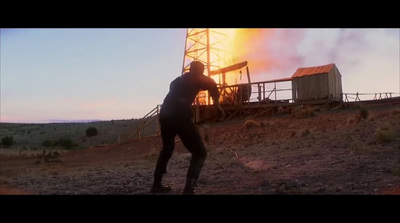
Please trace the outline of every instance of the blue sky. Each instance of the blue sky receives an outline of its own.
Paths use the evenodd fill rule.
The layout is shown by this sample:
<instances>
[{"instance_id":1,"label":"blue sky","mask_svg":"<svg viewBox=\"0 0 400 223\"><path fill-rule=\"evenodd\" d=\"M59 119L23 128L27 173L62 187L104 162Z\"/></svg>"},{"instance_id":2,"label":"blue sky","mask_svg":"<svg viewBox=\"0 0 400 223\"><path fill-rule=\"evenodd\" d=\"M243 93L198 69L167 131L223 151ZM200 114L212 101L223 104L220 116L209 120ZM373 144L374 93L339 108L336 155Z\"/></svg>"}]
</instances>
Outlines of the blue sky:
<instances>
[{"instance_id":1,"label":"blue sky","mask_svg":"<svg viewBox=\"0 0 400 223\"><path fill-rule=\"evenodd\" d=\"M80 120L112 120L140 118L161 103L168 90L170 81L181 74L185 48L186 28L165 29L150 28L98 29L91 28L43 29L33 29L1 29L0 50L1 111L0 122L39 123ZM343 93L366 93L393 92L399 97L400 87L399 71L400 51L399 43L400 37L399 29L278 29L263 40L259 41L257 57L272 58L278 65L262 70L252 70L252 81L259 81L289 77L300 67L314 66L335 63L342 75ZM243 58L249 61L249 67L251 71L252 58Z\"/></svg>"}]
</instances>

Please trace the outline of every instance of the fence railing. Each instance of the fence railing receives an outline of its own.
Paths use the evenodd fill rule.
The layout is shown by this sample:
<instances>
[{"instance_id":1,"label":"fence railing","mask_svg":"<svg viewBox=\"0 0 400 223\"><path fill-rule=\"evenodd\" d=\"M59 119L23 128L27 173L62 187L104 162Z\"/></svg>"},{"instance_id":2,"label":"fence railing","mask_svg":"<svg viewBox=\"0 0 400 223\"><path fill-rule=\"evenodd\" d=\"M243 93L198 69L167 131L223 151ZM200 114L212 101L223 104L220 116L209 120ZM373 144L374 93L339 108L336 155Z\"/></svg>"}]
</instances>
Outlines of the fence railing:
<instances>
[{"instance_id":1,"label":"fence railing","mask_svg":"<svg viewBox=\"0 0 400 223\"><path fill-rule=\"evenodd\" d=\"M142 132L144 129L152 123L156 121L158 121L158 117L161 106L162 105L158 105L148 113L142 118L139 121L137 128L137 139L140 140L141 140ZM157 125L156 135L160 133L160 128L158 124Z\"/></svg>"},{"instance_id":2,"label":"fence railing","mask_svg":"<svg viewBox=\"0 0 400 223\"><path fill-rule=\"evenodd\" d=\"M355 102L365 100L374 100L387 99L397 96L395 95L400 95L400 93L391 92L375 93L361 93L358 92L354 93L342 93L344 102Z\"/></svg>"},{"instance_id":3,"label":"fence railing","mask_svg":"<svg viewBox=\"0 0 400 223\"><path fill-rule=\"evenodd\" d=\"M291 87L287 86L277 86L283 84L284 81L275 82L271 81L267 81L265 82L258 82L238 84L225 86L219 86L220 96L221 103L225 104L236 105L240 105L257 102L262 103L267 103L283 101L292 101L292 91ZM208 100L206 94L202 93L202 94L197 95L196 99L193 105L206 105Z\"/></svg>"}]
</instances>

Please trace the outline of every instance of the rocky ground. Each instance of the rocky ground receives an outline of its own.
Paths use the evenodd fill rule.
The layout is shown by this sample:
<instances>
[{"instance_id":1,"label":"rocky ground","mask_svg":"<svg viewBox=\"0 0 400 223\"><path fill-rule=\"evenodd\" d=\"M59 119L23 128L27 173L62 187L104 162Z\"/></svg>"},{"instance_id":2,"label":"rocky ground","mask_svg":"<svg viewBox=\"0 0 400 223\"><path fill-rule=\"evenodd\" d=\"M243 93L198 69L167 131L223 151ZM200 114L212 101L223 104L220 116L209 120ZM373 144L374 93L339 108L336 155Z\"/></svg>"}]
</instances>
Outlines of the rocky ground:
<instances>
[{"instance_id":1,"label":"rocky ground","mask_svg":"<svg viewBox=\"0 0 400 223\"><path fill-rule=\"evenodd\" d=\"M304 108L298 112L282 113L253 119L231 120L216 123L199 125L199 129L204 137L208 150L208 156L198 183L197 195L385 195L400 194L400 106L396 105L368 106L363 109L355 106L321 110ZM149 195L156 158L161 147L160 137L156 136L137 141L132 141L121 144L112 144L76 151L62 152L59 157L47 162L38 158L39 154L27 156L1 154L1 171L0 194L61 195ZM182 193L190 157L177 136L176 149L170 161L164 182L172 185L174 189L170 194L177 195Z\"/></svg>"}]
</instances>

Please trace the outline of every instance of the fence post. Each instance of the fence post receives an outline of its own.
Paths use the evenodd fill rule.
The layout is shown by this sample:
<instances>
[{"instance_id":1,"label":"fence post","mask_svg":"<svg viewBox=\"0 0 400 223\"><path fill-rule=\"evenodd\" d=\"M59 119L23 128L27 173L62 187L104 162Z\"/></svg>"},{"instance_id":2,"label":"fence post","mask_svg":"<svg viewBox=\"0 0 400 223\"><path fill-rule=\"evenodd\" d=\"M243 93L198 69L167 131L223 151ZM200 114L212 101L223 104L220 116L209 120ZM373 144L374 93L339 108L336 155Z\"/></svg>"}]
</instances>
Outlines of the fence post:
<instances>
[{"instance_id":1,"label":"fence post","mask_svg":"<svg viewBox=\"0 0 400 223\"><path fill-rule=\"evenodd\" d=\"M356 101L357 101L358 98L358 101L361 101L359 97L359 93L357 91L356 96L355 102Z\"/></svg>"}]
</instances>

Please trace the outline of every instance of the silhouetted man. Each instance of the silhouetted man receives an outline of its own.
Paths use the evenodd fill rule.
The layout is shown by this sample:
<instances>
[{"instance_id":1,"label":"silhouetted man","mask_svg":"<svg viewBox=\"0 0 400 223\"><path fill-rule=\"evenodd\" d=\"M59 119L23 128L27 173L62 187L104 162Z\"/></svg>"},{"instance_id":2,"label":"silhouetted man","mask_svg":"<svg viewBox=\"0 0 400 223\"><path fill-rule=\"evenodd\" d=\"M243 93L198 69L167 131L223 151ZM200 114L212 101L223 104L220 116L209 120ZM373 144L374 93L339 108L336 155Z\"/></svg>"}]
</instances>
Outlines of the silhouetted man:
<instances>
[{"instance_id":1,"label":"silhouetted man","mask_svg":"<svg viewBox=\"0 0 400 223\"><path fill-rule=\"evenodd\" d=\"M195 189L202 168L207 156L207 152L201 137L195 125L192 120L193 116L191 106L200 90L208 90L213 100L214 106L217 112L218 117L221 118L225 116L225 112L222 109L219 103L219 93L216 82L211 78L204 75L204 64L198 61L192 61L189 72L183 74L175 79L171 82L169 91L164 100L160 110L159 121L161 129L161 136L163 145L159 155L154 173L154 181L150 191L153 193L160 193L169 192L172 188L168 185L163 185L162 182L163 175L166 173L167 165L173 153L175 146L175 136L178 135L184 145L191 154L190 165L187 172L185 187L182 194L195 194Z\"/></svg>"}]
</instances>

